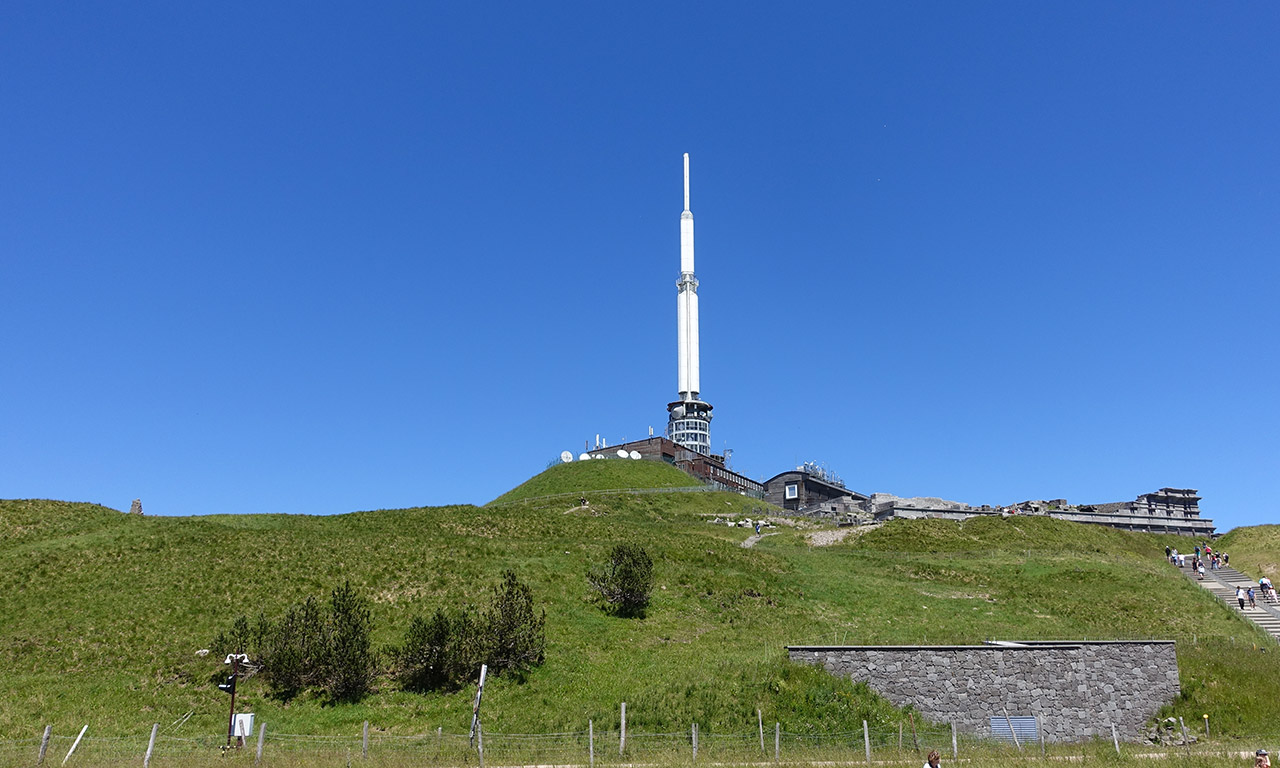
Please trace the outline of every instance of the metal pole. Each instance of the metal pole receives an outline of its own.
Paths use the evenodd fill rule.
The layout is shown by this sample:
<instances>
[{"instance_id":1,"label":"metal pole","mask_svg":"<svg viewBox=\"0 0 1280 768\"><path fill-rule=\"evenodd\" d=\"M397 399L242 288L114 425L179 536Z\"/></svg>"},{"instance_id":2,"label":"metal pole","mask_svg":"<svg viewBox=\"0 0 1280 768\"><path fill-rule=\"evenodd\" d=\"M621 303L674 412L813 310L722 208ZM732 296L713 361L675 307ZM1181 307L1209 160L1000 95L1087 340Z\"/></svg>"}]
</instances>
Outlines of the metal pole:
<instances>
[{"instance_id":1,"label":"metal pole","mask_svg":"<svg viewBox=\"0 0 1280 768\"><path fill-rule=\"evenodd\" d=\"M479 715L487 669L487 665L482 663L478 686L473 706L473 717L471 725L470 740L473 745L475 742L479 721Z\"/></svg>"},{"instance_id":2,"label":"metal pole","mask_svg":"<svg viewBox=\"0 0 1280 768\"><path fill-rule=\"evenodd\" d=\"M144 758L144 768L149 768L149 765L153 750L158 730L158 723L155 723L151 732L147 749Z\"/></svg>"},{"instance_id":3,"label":"metal pole","mask_svg":"<svg viewBox=\"0 0 1280 768\"><path fill-rule=\"evenodd\" d=\"M869 766L871 763L871 757L868 724L866 720L863 720L864 746L866 761Z\"/></svg>"},{"instance_id":4,"label":"metal pole","mask_svg":"<svg viewBox=\"0 0 1280 768\"><path fill-rule=\"evenodd\" d=\"M1189 736L1184 722L1182 717L1180 715L1179 719L1179 723L1184 739L1184 744L1189 752L1191 751L1190 746Z\"/></svg>"},{"instance_id":5,"label":"metal pole","mask_svg":"<svg viewBox=\"0 0 1280 768\"><path fill-rule=\"evenodd\" d=\"M1111 730L1113 737L1113 741L1117 755L1120 755L1120 749L1118 741L1118 736L1116 727L1113 722L1111 725Z\"/></svg>"},{"instance_id":6,"label":"metal pole","mask_svg":"<svg viewBox=\"0 0 1280 768\"><path fill-rule=\"evenodd\" d=\"M86 731L87 731L88 725L86 724L82 729L64 758L61 765L65 765L78 746Z\"/></svg>"},{"instance_id":7,"label":"metal pole","mask_svg":"<svg viewBox=\"0 0 1280 768\"><path fill-rule=\"evenodd\" d=\"M239 660L238 655L232 654L232 675L230 697L230 709L226 744L228 748L231 746L234 728L235 710L235 700L237 683Z\"/></svg>"}]
</instances>

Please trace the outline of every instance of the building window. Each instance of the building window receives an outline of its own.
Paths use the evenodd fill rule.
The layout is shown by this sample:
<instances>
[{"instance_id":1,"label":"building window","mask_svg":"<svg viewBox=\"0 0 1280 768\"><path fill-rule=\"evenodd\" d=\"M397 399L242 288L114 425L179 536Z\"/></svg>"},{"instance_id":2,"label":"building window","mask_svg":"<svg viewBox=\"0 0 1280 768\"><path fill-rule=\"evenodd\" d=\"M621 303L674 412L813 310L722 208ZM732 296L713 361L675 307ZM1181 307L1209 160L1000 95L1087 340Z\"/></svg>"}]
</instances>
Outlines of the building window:
<instances>
[{"instance_id":1,"label":"building window","mask_svg":"<svg viewBox=\"0 0 1280 768\"><path fill-rule=\"evenodd\" d=\"M798 498L798 485L793 483L785 485L785 499L794 499Z\"/></svg>"}]
</instances>

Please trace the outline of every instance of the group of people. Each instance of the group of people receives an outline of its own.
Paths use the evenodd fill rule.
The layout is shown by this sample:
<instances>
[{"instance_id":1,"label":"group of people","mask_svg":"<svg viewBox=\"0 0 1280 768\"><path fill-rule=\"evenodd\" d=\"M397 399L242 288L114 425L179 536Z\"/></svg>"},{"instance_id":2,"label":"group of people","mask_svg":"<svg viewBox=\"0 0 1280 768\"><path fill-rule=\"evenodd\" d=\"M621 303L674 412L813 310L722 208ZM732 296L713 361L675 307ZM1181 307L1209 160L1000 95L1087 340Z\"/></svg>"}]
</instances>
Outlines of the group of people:
<instances>
[{"instance_id":1,"label":"group of people","mask_svg":"<svg viewBox=\"0 0 1280 768\"><path fill-rule=\"evenodd\" d=\"M1195 545L1191 561L1192 569L1199 579L1203 580L1205 576L1205 565L1207 561L1210 570L1216 570L1229 565L1229 554L1224 552L1215 552L1209 544L1203 546ZM1166 546L1166 558L1173 564L1179 567L1185 567L1187 555L1170 546Z\"/></svg>"}]
</instances>

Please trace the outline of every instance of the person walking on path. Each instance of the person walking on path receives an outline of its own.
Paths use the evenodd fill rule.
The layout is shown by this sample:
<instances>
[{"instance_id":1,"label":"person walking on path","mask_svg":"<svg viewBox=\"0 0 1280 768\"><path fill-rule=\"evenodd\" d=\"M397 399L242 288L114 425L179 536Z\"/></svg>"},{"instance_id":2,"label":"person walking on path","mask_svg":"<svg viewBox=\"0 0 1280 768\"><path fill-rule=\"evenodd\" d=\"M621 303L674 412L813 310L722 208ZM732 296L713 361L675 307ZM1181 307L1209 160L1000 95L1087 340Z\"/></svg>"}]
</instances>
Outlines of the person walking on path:
<instances>
[{"instance_id":1,"label":"person walking on path","mask_svg":"<svg viewBox=\"0 0 1280 768\"><path fill-rule=\"evenodd\" d=\"M1247 591L1247 596L1249 603L1250 608L1256 608L1255 593L1254 589L1251 585Z\"/></svg>"},{"instance_id":2,"label":"person walking on path","mask_svg":"<svg viewBox=\"0 0 1280 768\"><path fill-rule=\"evenodd\" d=\"M1246 594L1244 588L1240 586L1237 586L1236 591L1236 598L1242 611L1245 609Z\"/></svg>"},{"instance_id":3,"label":"person walking on path","mask_svg":"<svg viewBox=\"0 0 1280 768\"><path fill-rule=\"evenodd\" d=\"M1198 578L1201 580L1204 580L1205 570L1203 562L1200 562L1197 569Z\"/></svg>"}]
</instances>

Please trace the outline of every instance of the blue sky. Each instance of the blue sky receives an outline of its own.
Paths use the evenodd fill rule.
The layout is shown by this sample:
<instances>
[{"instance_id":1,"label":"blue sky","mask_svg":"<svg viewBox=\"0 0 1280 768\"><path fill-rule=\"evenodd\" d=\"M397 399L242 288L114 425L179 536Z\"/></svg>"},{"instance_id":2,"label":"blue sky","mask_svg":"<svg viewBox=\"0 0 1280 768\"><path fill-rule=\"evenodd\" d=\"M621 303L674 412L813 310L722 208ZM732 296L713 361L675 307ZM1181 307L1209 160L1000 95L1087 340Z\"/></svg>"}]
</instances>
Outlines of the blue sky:
<instances>
[{"instance_id":1,"label":"blue sky","mask_svg":"<svg viewBox=\"0 0 1280 768\"><path fill-rule=\"evenodd\" d=\"M1277 520L1280 238L1280 7L1274 3L893 3L822 4L516 3L5 3L0 14L0 496L93 501L124 510L138 496L149 514L316 513L488 501L599 433L614 443L662 429L674 393L681 153L690 152L701 304L703 397L717 407L712 439L742 473L762 479L811 459L825 463L856 489L997 504L1058 496L1080 503L1126 500L1162 486L1197 487L1220 529Z\"/></svg>"}]
</instances>

